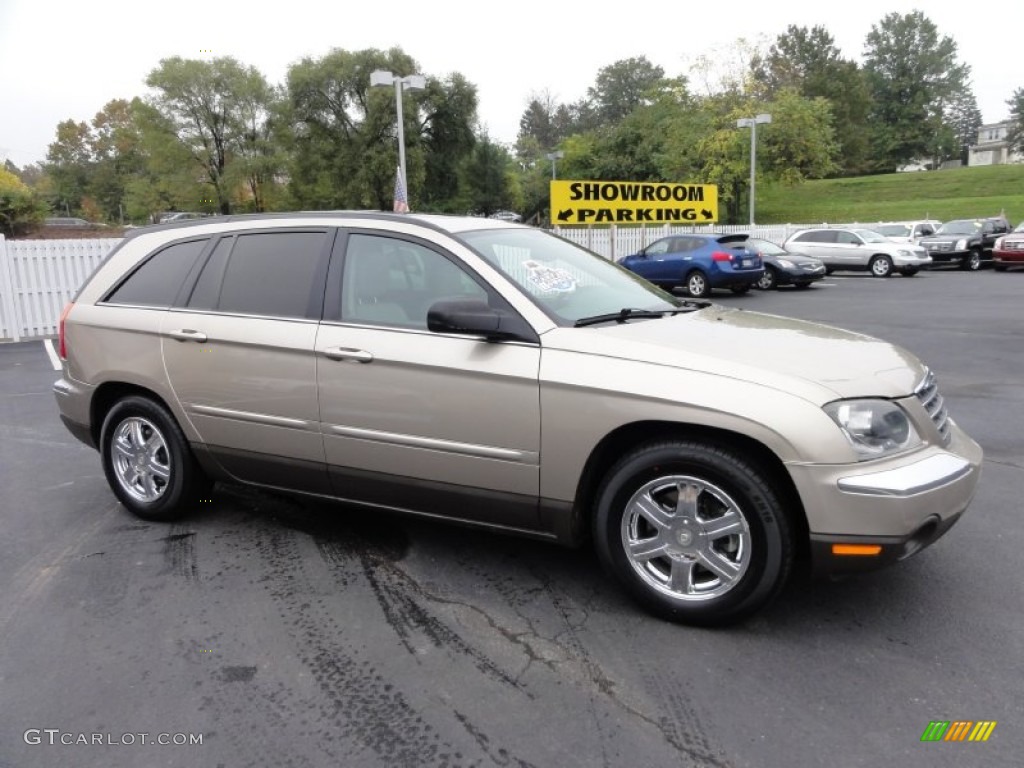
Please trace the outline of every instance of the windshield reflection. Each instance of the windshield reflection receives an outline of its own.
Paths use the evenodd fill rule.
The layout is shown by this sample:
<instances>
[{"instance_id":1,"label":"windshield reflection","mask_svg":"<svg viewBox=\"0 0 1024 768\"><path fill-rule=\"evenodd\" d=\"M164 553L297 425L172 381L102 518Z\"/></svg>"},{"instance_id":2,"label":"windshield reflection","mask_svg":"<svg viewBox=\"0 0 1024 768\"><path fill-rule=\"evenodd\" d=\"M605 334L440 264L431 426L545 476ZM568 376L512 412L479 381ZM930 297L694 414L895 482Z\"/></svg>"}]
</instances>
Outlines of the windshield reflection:
<instances>
[{"instance_id":1,"label":"windshield reflection","mask_svg":"<svg viewBox=\"0 0 1024 768\"><path fill-rule=\"evenodd\" d=\"M512 281L532 300L559 324L570 325L581 318L620 312L624 308L655 311L665 311L684 307L684 302L625 269L573 243L541 230L516 228L512 229L488 229L463 233L459 236L489 263Z\"/></svg>"}]
</instances>

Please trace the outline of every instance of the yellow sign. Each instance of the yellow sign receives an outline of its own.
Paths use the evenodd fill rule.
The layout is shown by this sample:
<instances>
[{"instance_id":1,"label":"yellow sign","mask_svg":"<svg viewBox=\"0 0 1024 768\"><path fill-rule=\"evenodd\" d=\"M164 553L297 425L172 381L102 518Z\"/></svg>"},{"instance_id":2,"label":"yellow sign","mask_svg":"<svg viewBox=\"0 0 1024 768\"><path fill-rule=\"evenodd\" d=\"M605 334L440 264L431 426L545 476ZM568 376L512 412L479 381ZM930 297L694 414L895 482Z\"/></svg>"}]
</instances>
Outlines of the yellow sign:
<instances>
[{"instance_id":1,"label":"yellow sign","mask_svg":"<svg viewBox=\"0 0 1024 768\"><path fill-rule=\"evenodd\" d=\"M718 185L647 182L629 182L552 180L550 184L551 196L551 222L557 225L580 224L663 224L667 223L698 224L717 222L718 217Z\"/></svg>"}]
</instances>

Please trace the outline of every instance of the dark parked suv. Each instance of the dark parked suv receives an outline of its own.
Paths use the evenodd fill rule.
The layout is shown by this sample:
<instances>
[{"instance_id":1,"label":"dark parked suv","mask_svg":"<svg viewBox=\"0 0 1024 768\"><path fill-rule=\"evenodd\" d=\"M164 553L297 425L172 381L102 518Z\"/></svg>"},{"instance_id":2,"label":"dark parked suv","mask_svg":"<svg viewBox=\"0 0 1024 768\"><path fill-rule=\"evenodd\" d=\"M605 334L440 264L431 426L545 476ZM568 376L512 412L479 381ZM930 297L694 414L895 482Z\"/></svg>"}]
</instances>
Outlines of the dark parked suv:
<instances>
[{"instance_id":1,"label":"dark parked suv","mask_svg":"<svg viewBox=\"0 0 1024 768\"><path fill-rule=\"evenodd\" d=\"M998 237L1011 231L1010 223L1002 216L977 219L959 219L945 222L934 235L921 239L918 244L926 250L935 266L948 265L957 265L962 269L972 271L980 269L984 261L992 260L992 249Z\"/></svg>"}]
</instances>

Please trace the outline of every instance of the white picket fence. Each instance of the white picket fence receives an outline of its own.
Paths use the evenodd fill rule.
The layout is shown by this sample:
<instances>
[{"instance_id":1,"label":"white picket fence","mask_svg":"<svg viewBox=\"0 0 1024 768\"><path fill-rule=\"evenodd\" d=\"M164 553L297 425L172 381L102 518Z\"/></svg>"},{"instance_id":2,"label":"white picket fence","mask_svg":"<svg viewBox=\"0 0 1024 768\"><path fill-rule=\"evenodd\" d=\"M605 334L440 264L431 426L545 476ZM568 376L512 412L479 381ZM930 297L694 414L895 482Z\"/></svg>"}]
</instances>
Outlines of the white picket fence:
<instances>
[{"instance_id":1,"label":"white picket fence","mask_svg":"<svg viewBox=\"0 0 1024 768\"><path fill-rule=\"evenodd\" d=\"M115 238L55 240L7 240L0 234L0 341L15 341L56 335L61 311L87 277L121 239ZM667 235L691 232L750 233L781 244L794 231L813 225L699 226L567 227L555 228L556 234L612 260L631 254L653 241Z\"/></svg>"},{"instance_id":2,"label":"white picket fence","mask_svg":"<svg viewBox=\"0 0 1024 768\"><path fill-rule=\"evenodd\" d=\"M56 335L61 311L85 280L120 240L116 238L52 240L7 240L0 234L0 340L11 341L52 336Z\"/></svg>"}]
</instances>

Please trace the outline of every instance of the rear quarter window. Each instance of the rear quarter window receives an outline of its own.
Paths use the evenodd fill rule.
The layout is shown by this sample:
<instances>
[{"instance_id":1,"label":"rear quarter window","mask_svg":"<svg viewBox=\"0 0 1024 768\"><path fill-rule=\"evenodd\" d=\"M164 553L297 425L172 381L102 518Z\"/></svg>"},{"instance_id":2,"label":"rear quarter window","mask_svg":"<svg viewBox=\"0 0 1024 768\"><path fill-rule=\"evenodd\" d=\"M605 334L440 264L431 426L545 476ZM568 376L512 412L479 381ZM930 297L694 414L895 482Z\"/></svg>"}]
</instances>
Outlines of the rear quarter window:
<instances>
[{"instance_id":1,"label":"rear quarter window","mask_svg":"<svg viewBox=\"0 0 1024 768\"><path fill-rule=\"evenodd\" d=\"M134 269L104 300L108 303L166 308L171 306L187 275L204 249L209 240L203 239L172 244L153 253Z\"/></svg>"}]
</instances>

